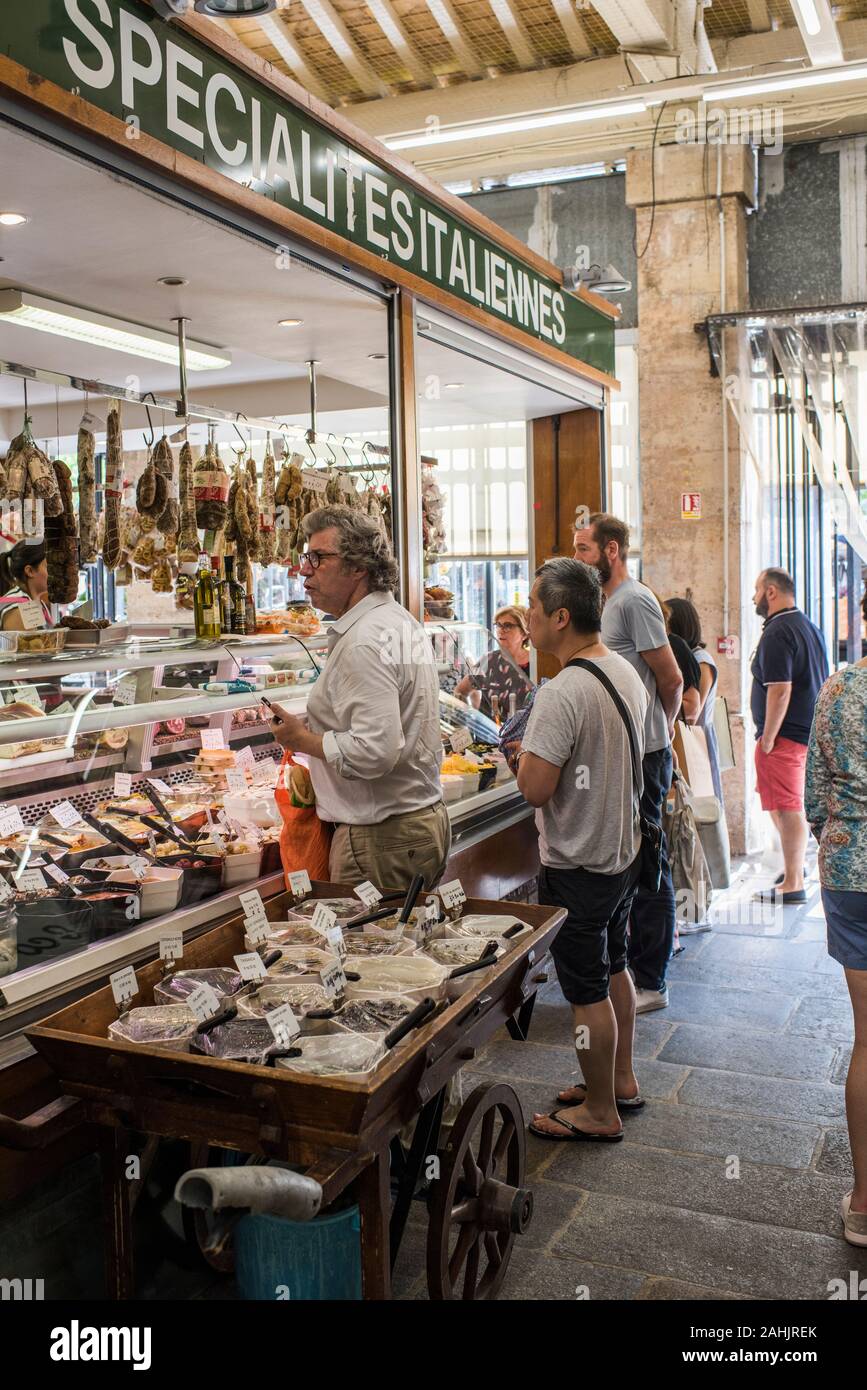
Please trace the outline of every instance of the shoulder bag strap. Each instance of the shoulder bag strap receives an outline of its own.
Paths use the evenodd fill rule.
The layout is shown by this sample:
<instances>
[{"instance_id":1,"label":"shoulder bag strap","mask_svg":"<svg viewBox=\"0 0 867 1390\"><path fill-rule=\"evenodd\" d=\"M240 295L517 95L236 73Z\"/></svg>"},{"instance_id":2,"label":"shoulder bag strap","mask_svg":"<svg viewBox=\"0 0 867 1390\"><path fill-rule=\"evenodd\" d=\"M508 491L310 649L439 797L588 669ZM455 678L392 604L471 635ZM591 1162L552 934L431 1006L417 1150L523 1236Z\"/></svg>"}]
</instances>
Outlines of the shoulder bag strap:
<instances>
[{"instance_id":1,"label":"shoulder bag strap","mask_svg":"<svg viewBox=\"0 0 867 1390\"><path fill-rule=\"evenodd\" d=\"M567 667L579 667L589 671L603 686L607 690L625 725L629 741L633 776L633 794L635 802L641 803L638 789L642 782L640 774L635 737L631 719L622 699L612 682L599 668L595 663L586 659L576 657L567 663Z\"/></svg>"}]
</instances>

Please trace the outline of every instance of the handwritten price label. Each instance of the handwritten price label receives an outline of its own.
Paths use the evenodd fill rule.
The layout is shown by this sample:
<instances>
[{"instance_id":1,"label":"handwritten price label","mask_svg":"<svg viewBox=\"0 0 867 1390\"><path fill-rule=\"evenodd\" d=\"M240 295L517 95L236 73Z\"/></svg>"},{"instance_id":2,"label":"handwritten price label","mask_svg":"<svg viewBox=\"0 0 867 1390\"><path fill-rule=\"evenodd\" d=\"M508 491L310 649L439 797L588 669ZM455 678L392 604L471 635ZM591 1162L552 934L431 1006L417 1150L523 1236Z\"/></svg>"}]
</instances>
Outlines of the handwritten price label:
<instances>
[{"instance_id":1,"label":"handwritten price label","mask_svg":"<svg viewBox=\"0 0 867 1390\"><path fill-rule=\"evenodd\" d=\"M68 800L60 803L49 812L55 820L64 828L69 828L82 822L82 818L80 814Z\"/></svg>"},{"instance_id":2,"label":"handwritten price label","mask_svg":"<svg viewBox=\"0 0 867 1390\"><path fill-rule=\"evenodd\" d=\"M218 996L210 986L201 982L186 999L187 1006L192 1009L198 1021L203 1022L219 1011L220 1003Z\"/></svg>"},{"instance_id":3,"label":"handwritten price label","mask_svg":"<svg viewBox=\"0 0 867 1390\"><path fill-rule=\"evenodd\" d=\"M201 731L201 746L203 750L221 750L225 748L225 737L222 729L206 729Z\"/></svg>"},{"instance_id":4,"label":"handwritten price label","mask_svg":"<svg viewBox=\"0 0 867 1390\"><path fill-rule=\"evenodd\" d=\"M308 871L306 870L295 871L289 874L289 884L290 890L296 898L301 898L309 894L312 886Z\"/></svg>"},{"instance_id":5,"label":"handwritten price label","mask_svg":"<svg viewBox=\"0 0 867 1390\"><path fill-rule=\"evenodd\" d=\"M465 728L459 728L450 735L450 744L454 753L459 754L471 744L472 740L472 735L469 729Z\"/></svg>"},{"instance_id":6,"label":"handwritten price label","mask_svg":"<svg viewBox=\"0 0 867 1390\"><path fill-rule=\"evenodd\" d=\"M332 999L345 990L347 982L345 973L341 962L337 960L320 972L320 981L325 991Z\"/></svg>"},{"instance_id":7,"label":"handwritten price label","mask_svg":"<svg viewBox=\"0 0 867 1390\"><path fill-rule=\"evenodd\" d=\"M18 806L9 806L0 812L0 837L6 837L24 830L24 825Z\"/></svg>"},{"instance_id":8,"label":"handwritten price label","mask_svg":"<svg viewBox=\"0 0 867 1390\"><path fill-rule=\"evenodd\" d=\"M159 939L159 957L165 962L171 964L183 957L183 937L180 931L163 935Z\"/></svg>"},{"instance_id":9,"label":"handwritten price label","mask_svg":"<svg viewBox=\"0 0 867 1390\"><path fill-rule=\"evenodd\" d=\"M365 906L372 909L382 898L381 892L369 881L364 881L354 889L355 894Z\"/></svg>"},{"instance_id":10,"label":"handwritten price label","mask_svg":"<svg viewBox=\"0 0 867 1390\"><path fill-rule=\"evenodd\" d=\"M300 1025L290 1005L286 1003L266 1012L265 1016L276 1042L283 1048L288 1047L292 1041L300 1032Z\"/></svg>"},{"instance_id":11,"label":"handwritten price label","mask_svg":"<svg viewBox=\"0 0 867 1390\"><path fill-rule=\"evenodd\" d=\"M110 975L110 982L115 1003L119 1006L131 1000L138 992L138 986L135 971L132 966L128 966Z\"/></svg>"},{"instance_id":12,"label":"handwritten price label","mask_svg":"<svg viewBox=\"0 0 867 1390\"><path fill-rule=\"evenodd\" d=\"M132 775L128 773L114 773L114 796L117 798L126 798L130 796L132 788Z\"/></svg>"},{"instance_id":13,"label":"handwritten price label","mask_svg":"<svg viewBox=\"0 0 867 1390\"><path fill-rule=\"evenodd\" d=\"M439 895L445 907L452 910L461 908L467 900L460 881L456 879L440 886Z\"/></svg>"},{"instance_id":14,"label":"handwritten price label","mask_svg":"<svg viewBox=\"0 0 867 1390\"><path fill-rule=\"evenodd\" d=\"M234 958L235 963L242 978L246 981L252 981L266 977L266 971L264 963L260 955L255 952L237 954Z\"/></svg>"}]
</instances>

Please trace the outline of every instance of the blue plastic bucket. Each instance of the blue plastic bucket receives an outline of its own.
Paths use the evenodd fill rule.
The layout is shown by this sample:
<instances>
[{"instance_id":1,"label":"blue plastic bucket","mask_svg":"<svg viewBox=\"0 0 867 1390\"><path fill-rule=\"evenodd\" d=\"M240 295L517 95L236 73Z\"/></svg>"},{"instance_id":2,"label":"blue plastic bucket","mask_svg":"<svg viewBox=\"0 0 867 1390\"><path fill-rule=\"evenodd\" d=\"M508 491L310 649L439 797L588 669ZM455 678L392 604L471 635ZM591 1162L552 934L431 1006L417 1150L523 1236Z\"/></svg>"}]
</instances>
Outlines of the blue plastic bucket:
<instances>
[{"instance_id":1,"label":"blue plastic bucket","mask_svg":"<svg viewBox=\"0 0 867 1390\"><path fill-rule=\"evenodd\" d=\"M357 1205L307 1222L295 1222L268 1215L251 1214L241 1219L234 1231L235 1274L238 1293L242 1299L256 1301L357 1301L362 1299L360 1216Z\"/></svg>"}]
</instances>

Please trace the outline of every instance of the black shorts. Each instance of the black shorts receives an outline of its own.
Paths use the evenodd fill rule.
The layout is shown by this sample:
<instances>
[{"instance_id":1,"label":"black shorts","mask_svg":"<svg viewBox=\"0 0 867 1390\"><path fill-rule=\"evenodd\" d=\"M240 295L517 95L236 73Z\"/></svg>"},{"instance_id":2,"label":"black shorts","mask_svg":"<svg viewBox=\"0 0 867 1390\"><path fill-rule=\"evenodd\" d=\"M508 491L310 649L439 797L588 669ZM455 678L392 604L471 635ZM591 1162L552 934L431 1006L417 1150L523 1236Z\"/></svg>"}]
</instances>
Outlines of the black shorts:
<instances>
[{"instance_id":1,"label":"black shorts","mask_svg":"<svg viewBox=\"0 0 867 1390\"><path fill-rule=\"evenodd\" d=\"M578 868L565 870L542 866L539 877L539 903L567 908L567 916L554 941L551 950L560 984L567 1001L580 1007L608 999L610 975L622 972L627 966L628 921L638 882L639 862L638 856L633 864L619 874L605 875Z\"/></svg>"}]
</instances>

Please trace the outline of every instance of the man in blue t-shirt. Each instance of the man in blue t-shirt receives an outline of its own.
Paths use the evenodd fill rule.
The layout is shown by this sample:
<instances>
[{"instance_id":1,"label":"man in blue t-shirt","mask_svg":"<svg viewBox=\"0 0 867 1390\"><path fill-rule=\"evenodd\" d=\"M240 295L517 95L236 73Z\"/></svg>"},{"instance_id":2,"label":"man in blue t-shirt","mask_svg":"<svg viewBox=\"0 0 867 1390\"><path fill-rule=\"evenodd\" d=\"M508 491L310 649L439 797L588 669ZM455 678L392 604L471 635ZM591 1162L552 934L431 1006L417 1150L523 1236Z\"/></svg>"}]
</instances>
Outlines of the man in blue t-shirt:
<instances>
[{"instance_id":1,"label":"man in blue t-shirt","mask_svg":"<svg viewBox=\"0 0 867 1390\"><path fill-rule=\"evenodd\" d=\"M785 905L806 902L803 869L808 830L804 809L804 790L807 749L818 692L830 673L823 634L794 603L794 581L784 569L768 568L757 579L754 600L757 613L766 620L751 666L752 677L751 711L756 730L756 775L762 808L770 813L780 836L785 871L774 887L756 895L759 900L778 900Z\"/></svg>"}]
</instances>

